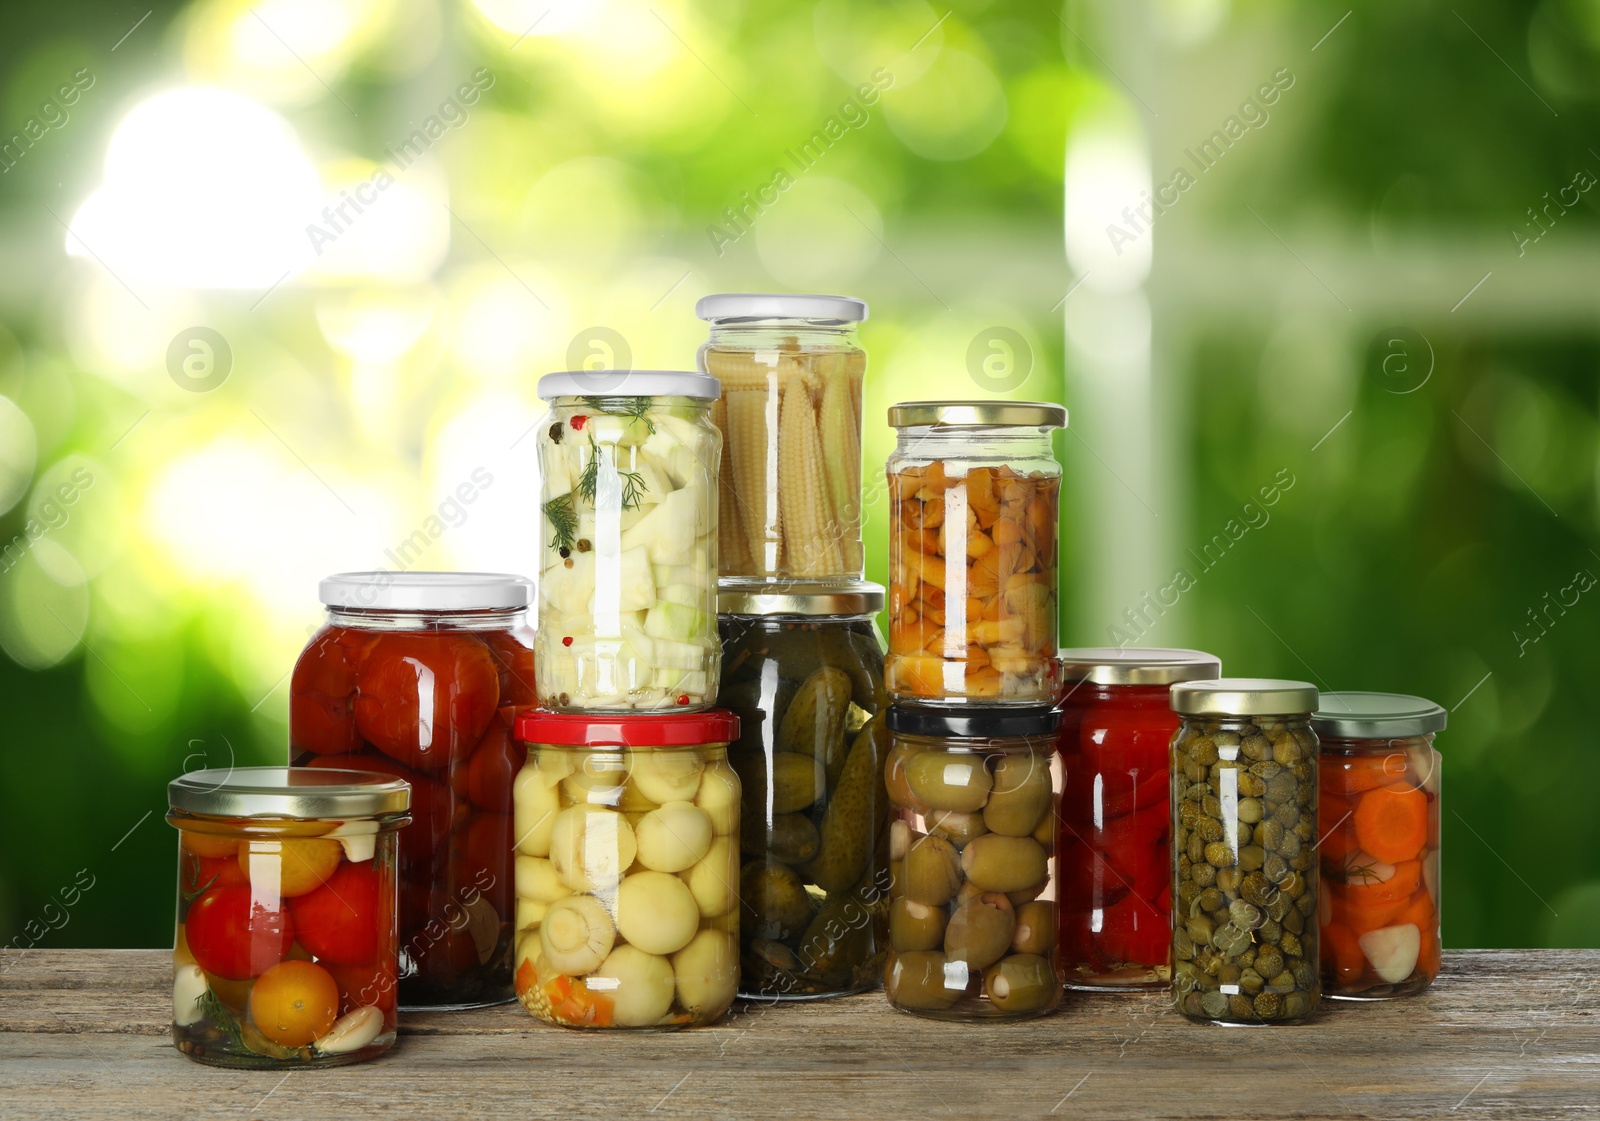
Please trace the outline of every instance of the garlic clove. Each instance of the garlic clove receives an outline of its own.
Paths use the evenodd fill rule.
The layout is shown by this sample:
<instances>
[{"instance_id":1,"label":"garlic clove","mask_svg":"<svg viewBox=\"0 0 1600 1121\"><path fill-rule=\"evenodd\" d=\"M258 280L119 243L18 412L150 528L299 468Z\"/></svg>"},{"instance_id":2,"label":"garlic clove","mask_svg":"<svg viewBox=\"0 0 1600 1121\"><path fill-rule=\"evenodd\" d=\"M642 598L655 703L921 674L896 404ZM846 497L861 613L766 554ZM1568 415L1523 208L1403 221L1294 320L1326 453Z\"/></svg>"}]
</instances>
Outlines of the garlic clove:
<instances>
[{"instance_id":1,"label":"garlic clove","mask_svg":"<svg viewBox=\"0 0 1600 1121\"><path fill-rule=\"evenodd\" d=\"M369 1045L381 1034L384 1024L384 1014L377 1006L365 1006L349 1013L339 1019L328 1032L314 1041L313 1046L318 1052L325 1054L341 1054L353 1052Z\"/></svg>"},{"instance_id":2,"label":"garlic clove","mask_svg":"<svg viewBox=\"0 0 1600 1121\"><path fill-rule=\"evenodd\" d=\"M178 1026L191 1026L205 1017L200 1002L209 990L209 984L205 974L198 965L191 962L176 966L173 990L174 1024Z\"/></svg>"},{"instance_id":3,"label":"garlic clove","mask_svg":"<svg viewBox=\"0 0 1600 1121\"><path fill-rule=\"evenodd\" d=\"M355 864L373 859L375 852L376 837L378 830L377 822L368 820L344 822L325 835L327 838L339 840L346 858Z\"/></svg>"},{"instance_id":4,"label":"garlic clove","mask_svg":"<svg viewBox=\"0 0 1600 1121\"><path fill-rule=\"evenodd\" d=\"M1403 981L1413 973L1419 956L1421 939L1418 927L1412 924L1404 924L1371 931L1360 936L1358 940L1359 946L1377 974L1384 982L1394 984Z\"/></svg>"}]
</instances>

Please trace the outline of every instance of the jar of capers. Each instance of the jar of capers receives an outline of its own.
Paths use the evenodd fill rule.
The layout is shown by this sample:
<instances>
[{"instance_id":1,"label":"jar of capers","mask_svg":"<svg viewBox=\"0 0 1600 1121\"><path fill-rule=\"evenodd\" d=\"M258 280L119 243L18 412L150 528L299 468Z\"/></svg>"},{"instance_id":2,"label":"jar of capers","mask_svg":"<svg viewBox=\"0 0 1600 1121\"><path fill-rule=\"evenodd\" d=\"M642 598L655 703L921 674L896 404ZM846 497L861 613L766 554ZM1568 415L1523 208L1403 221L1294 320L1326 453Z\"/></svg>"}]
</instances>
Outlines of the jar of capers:
<instances>
[{"instance_id":1,"label":"jar of capers","mask_svg":"<svg viewBox=\"0 0 1600 1121\"><path fill-rule=\"evenodd\" d=\"M1178 1012L1197 1020L1245 1024L1285 1022L1303 1018L1316 1007L1321 991L1318 945L1317 806L1318 741L1308 721L1318 704L1318 689L1303 682L1260 679L1224 679L1174 684L1170 699L1182 722L1171 744L1174 879L1173 994Z\"/></svg>"},{"instance_id":2,"label":"jar of capers","mask_svg":"<svg viewBox=\"0 0 1600 1121\"><path fill-rule=\"evenodd\" d=\"M885 968L885 993L897 1009L946 1020L1025 1019L1056 1009L1062 997L1062 976L1053 956L1056 928L1056 824L1062 772L1053 748L1060 715L1045 706L949 707L894 705L886 721L894 742L884 767L890 805L890 952Z\"/></svg>"}]
</instances>

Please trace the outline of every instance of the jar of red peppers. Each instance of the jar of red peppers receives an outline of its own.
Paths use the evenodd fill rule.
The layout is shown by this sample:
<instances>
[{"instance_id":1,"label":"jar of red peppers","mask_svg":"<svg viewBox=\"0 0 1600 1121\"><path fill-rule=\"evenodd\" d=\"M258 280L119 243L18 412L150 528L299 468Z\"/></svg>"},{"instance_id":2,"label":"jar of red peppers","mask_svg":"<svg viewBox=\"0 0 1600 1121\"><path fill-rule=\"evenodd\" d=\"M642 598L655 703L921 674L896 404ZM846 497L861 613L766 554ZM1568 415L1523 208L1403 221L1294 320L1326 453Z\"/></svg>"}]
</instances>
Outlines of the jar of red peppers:
<instances>
[{"instance_id":1,"label":"jar of red peppers","mask_svg":"<svg viewBox=\"0 0 1600 1121\"><path fill-rule=\"evenodd\" d=\"M397 952L395 915L397 831L407 822L407 784L388 775L325 769L260 767L192 772L170 783L170 822L180 830L178 907L174 956L173 1035L179 1051L209 1065L246 1068L339 1065L386 1052L395 1039Z\"/></svg>"},{"instance_id":2,"label":"jar of red peppers","mask_svg":"<svg viewBox=\"0 0 1600 1121\"><path fill-rule=\"evenodd\" d=\"M511 968L513 910L511 784L526 754L510 732L515 715L535 704L532 632L524 620L531 587L522 577L494 574L377 572L339 574L320 583L329 619L300 656L290 681L290 761L310 767L377 771L405 779L412 785L412 822L400 840L400 999L406 1008L462 1008L502 1002L513 998Z\"/></svg>"},{"instance_id":3,"label":"jar of red peppers","mask_svg":"<svg viewBox=\"0 0 1600 1121\"><path fill-rule=\"evenodd\" d=\"M1319 803L1324 834L1320 842L1322 970L1325 995L1343 999L1381 999L1421 992L1436 978L1440 965L1440 756L1433 746L1434 734L1446 726L1447 713L1441 706L1419 697L1367 692L1323 693L1311 726L1321 740Z\"/></svg>"},{"instance_id":4,"label":"jar of red peppers","mask_svg":"<svg viewBox=\"0 0 1600 1121\"><path fill-rule=\"evenodd\" d=\"M1055 404L1006 401L929 401L901 403L889 409L889 423L898 430L898 444L886 464L890 497L890 630L886 677L891 700L923 703L1052 704L1056 701L1058 507L1061 469L1051 450L1052 431L1067 425L1067 410Z\"/></svg>"},{"instance_id":5,"label":"jar of red peppers","mask_svg":"<svg viewBox=\"0 0 1600 1121\"><path fill-rule=\"evenodd\" d=\"M1171 908L1169 746L1180 720L1170 707L1169 688L1173 683L1218 677L1221 663L1214 656L1193 650L1111 647L1062 650L1061 726L1058 747L1066 778L1060 822L1061 861L1058 956L1069 987L1123 991L1164 988L1170 979Z\"/></svg>"}]
</instances>

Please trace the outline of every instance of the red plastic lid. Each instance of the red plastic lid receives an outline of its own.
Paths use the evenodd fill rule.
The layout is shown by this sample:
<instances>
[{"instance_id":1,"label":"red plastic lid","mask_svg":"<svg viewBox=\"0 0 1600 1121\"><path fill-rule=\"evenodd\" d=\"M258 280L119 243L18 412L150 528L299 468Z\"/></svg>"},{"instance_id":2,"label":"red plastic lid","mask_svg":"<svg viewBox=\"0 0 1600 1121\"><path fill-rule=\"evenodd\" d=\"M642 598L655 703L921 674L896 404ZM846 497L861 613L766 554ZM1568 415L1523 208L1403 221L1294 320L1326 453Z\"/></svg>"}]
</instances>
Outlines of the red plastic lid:
<instances>
[{"instance_id":1,"label":"red plastic lid","mask_svg":"<svg viewBox=\"0 0 1600 1121\"><path fill-rule=\"evenodd\" d=\"M567 714L536 710L525 712L515 722L514 733L518 740L531 743L571 746L673 747L731 742L739 736L740 722L736 714L727 710L714 709L693 713L643 713L636 715L599 714Z\"/></svg>"}]
</instances>

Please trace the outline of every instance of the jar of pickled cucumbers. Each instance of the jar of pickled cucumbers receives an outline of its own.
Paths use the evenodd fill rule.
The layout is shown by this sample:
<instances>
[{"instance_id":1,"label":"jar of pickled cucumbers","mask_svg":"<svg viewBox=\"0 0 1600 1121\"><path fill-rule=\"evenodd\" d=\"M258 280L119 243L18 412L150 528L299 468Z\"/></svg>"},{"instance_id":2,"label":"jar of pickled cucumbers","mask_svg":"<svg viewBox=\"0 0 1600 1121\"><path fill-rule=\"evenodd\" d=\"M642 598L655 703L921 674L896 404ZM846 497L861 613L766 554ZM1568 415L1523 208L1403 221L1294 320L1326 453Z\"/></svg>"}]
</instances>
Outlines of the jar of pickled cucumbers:
<instances>
[{"instance_id":1,"label":"jar of pickled cucumbers","mask_svg":"<svg viewBox=\"0 0 1600 1121\"><path fill-rule=\"evenodd\" d=\"M891 699L919 702L1050 705L1057 699L1057 571L1060 468L1051 451L1051 432L1067 424L1066 410L1059 405L1008 401L930 402L901 403L889 409L889 423L898 430L898 443L887 464L890 499L890 629L886 676Z\"/></svg>"},{"instance_id":2,"label":"jar of pickled cucumbers","mask_svg":"<svg viewBox=\"0 0 1600 1121\"><path fill-rule=\"evenodd\" d=\"M336 574L319 585L328 618L297 660L290 682L289 757L296 766L382 772L410 783L412 823L400 837L400 1001L408 1010L466 1008L511 1000L511 778L522 765L522 748L511 737L512 719L535 702L532 635L525 618L532 587L524 577L495 574L376 571Z\"/></svg>"},{"instance_id":3,"label":"jar of pickled cucumbers","mask_svg":"<svg viewBox=\"0 0 1600 1121\"><path fill-rule=\"evenodd\" d=\"M727 745L739 735L739 718L717 709L696 713L592 716L535 711L518 718L517 736L528 745L527 762L515 779L517 934L515 981L517 995L528 1012L547 1022L571 1028L674 1028L712 1023L729 1007L738 989L740 779L728 762Z\"/></svg>"},{"instance_id":4,"label":"jar of pickled cucumbers","mask_svg":"<svg viewBox=\"0 0 1600 1121\"><path fill-rule=\"evenodd\" d=\"M867 304L856 298L823 295L729 293L706 296L696 304L697 315L710 323L710 338L699 350L699 369L720 379L723 394L714 407L714 421L723 434L719 530L721 575L734 579L859 581L864 570L861 530L861 401L866 359L857 339L857 325L868 317Z\"/></svg>"},{"instance_id":5,"label":"jar of pickled cucumbers","mask_svg":"<svg viewBox=\"0 0 1600 1121\"><path fill-rule=\"evenodd\" d=\"M1301 1019L1315 1009L1321 992L1318 926L1318 878L1316 873L1318 741L1308 722L1318 703L1318 689L1304 682L1243 678L1188 682L1171 686L1171 705L1182 721L1171 745L1174 872L1173 995L1178 1011L1192 1019L1240 1024L1266 1024Z\"/></svg>"},{"instance_id":6,"label":"jar of pickled cucumbers","mask_svg":"<svg viewBox=\"0 0 1600 1121\"><path fill-rule=\"evenodd\" d=\"M539 394L552 408L540 430L541 522L536 671L541 705L555 711L597 712L668 709L692 711L710 706L716 694L720 648L716 631L717 491L722 439L709 414L720 393L717 379L696 373L598 370L548 374L539 380Z\"/></svg>"},{"instance_id":7,"label":"jar of pickled cucumbers","mask_svg":"<svg viewBox=\"0 0 1600 1121\"><path fill-rule=\"evenodd\" d=\"M893 743L884 770L891 811L889 846L891 865L890 952L884 972L885 994L895 1008L939 1019L1022 1019L1048 1013L1061 1001L1063 979L1055 959L1057 889L1056 816L1062 773L1054 749L1059 713L1048 707L960 707L893 705L886 716Z\"/></svg>"},{"instance_id":8,"label":"jar of pickled cucumbers","mask_svg":"<svg viewBox=\"0 0 1600 1121\"><path fill-rule=\"evenodd\" d=\"M884 722L883 653L875 618L883 603L883 587L865 583L854 585L793 584L736 592L725 585L718 600L724 648L720 705L739 714L742 732L728 753L743 787L741 895L743 899L741 996L753 999L811 999L862 991L876 986L881 978L888 919L887 800L881 775L889 738Z\"/></svg>"},{"instance_id":9,"label":"jar of pickled cucumbers","mask_svg":"<svg viewBox=\"0 0 1600 1121\"><path fill-rule=\"evenodd\" d=\"M387 774L325 769L254 767L191 772L169 783L169 820L180 832L173 994L173 1037L179 1051L207 1065L255 1069L332 1066L372 1058L393 1046L397 1019L397 833L406 822L410 793L405 782Z\"/></svg>"},{"instance_id":10,"label":"jar of pickled cucumbers","mask_svg":"<svg viewBox=\"0 0 1600 1121\"><path fill-rule=\"evenodd\" d=\"M1218 677L1221 663L1214 656L1191 650L1110 647L1063 650L1059 752L1066 777L1059 828L1061 852L1058 954L1070 988L1126 991L1163 988L1170 981L1171 897L1169 746L1179 721L1169 705L1169 689L1174 683Z\"/></svg>"},{"instance_id":11,"label":"jar of pickled cucumbers","mask_svg":"<svg viewBox=\"0 0 1600 1121\"><path fill-rule=\"evenodd\" d=\"M1341 999L1383 999L1421 992L1438 976L1441 954L1440 909L1440 756L1433 746L1435 733L1447 726L1444 708L1420 697L1368 692L1323 693L1310 725L1321 741L1319 811L1325 832L1320 841L1322 976L1325 995Z\"/></svg>"}]
</instances>

